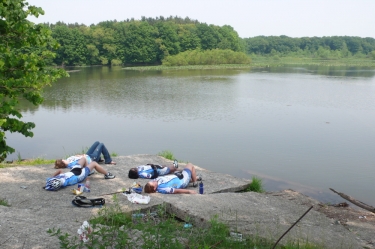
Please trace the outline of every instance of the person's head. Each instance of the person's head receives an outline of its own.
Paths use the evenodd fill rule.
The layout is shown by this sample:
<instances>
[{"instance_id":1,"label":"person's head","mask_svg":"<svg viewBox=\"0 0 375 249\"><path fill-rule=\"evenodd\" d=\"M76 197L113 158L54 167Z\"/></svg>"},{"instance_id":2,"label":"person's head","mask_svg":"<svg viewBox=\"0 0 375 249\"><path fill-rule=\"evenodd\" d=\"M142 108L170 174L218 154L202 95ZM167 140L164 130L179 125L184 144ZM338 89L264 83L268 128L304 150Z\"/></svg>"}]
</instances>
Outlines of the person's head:
<instances>
[{"instance_id":1,"label":"person's head","mask_svg":"<svg viewBox=\"0 0 375 249\"><path fill-rule=\"evenodd\" d=\"M155 193L158 185L157 181L151 181L147 183L144 188L145 193Z\"/></svg>"},{"instance_id":2,"label":"person's head","mask_svg":"<svg viewBox=\"0 0 375 249\"><path fill-rule=\"evenodd\" d=\"M67 166L67 165L64 161L66 160L61 159L57 159L55 162L55 168L57 169L62 168L66 168Z\"/></svg>"},{"instance_id":3,"label":"person's head","mask_svg":"<svg viewBox=\"0 0 375 249\"><path fill-rule=\"evenodd\" d=\"M43 188L46 190L55 191L61 188L62 187L62 183L60 179L56 178L49 178L46 182L46 186Z\"/></svg>"},{"instance_id":4,"label":"person's head","mask_svg":"<svg viewBox=\"0 0 375 249\"><path fill-rule=\"evenodd\" d=\"M131 168L129 171L128 177L131 179L138 179L139 177L137 168Z\"/></svg>"}]
</instances>

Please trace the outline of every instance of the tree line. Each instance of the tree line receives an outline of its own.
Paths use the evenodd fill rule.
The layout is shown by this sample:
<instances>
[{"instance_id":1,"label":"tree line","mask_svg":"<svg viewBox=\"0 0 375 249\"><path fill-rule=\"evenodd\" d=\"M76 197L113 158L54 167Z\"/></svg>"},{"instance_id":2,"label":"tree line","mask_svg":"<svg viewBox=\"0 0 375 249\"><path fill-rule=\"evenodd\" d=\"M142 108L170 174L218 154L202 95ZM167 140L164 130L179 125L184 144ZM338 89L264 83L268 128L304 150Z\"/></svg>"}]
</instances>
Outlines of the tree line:
<instances>
[{"instance_id":1,"label":"tree line","mask_svg":"<svg viewBox=\"0 0 375 249\"><path fill-rule=\"evenodd\" d=\"M130 64L134 65L145 64L160 64L162 60L168 56L177 54L184 51L200 49L200 50L227 49L234 51L244 51L242 40L231 26L226 25L222 26L210 25L192 20L188 18L183 19L178 17L161 18L147 18L143 17L141 20L109 21L101 22L96 25L68 24L60 22L53 24L45 24L52 30L52 36L60 45L56 52L56 56L53 62L57 65L64 65L68 66L77 65L107 65Z\"/></svg>"},{"instance_id":2,"label":"tree line","mask_svg":"<svg viewBox=\"0 0 375 249\"><path fill-rule=\"evenodd\" d=\"M369 56L375 58L375 39L370 37L364 38L349 36L314 37L293 38L286 36L258 36L256 37L243 39L246 45L246 53L254 55L261 55L265 56L270 55L292 55L309 57L314 55L323 58L344 58L352 56L359 56L357 57Z\"/></svg>"},{"instance_id":3,"label":"tree line","mask_svg":"<svg viewBox=\"0 0 375 249\"><path fill-rule=\"evenodd\" d=\"M263 56L292 54L298 56L317 56L323 58L342 58L350 56L375 56L375 39L345 36L292 38L287 36L260 36L249 38L240 38L237 32L229 25L219 26L203 23L188 18L172 17L165 18L161 16L156 18L149 18L143 17L139 20L129 19L122 21L106 21L88 26L81 24L68 24L61 22L54 24L45 23L52 31L52 36L60 45L56 52L56 56L53 61L56 65L72 66L77 65L127 65L160 64L166 58L186 51L197 50L203 51L216 49L225 50L231 50L235 52L243 52L250 55L259 55Z\"/></svg>"}]
</instances>

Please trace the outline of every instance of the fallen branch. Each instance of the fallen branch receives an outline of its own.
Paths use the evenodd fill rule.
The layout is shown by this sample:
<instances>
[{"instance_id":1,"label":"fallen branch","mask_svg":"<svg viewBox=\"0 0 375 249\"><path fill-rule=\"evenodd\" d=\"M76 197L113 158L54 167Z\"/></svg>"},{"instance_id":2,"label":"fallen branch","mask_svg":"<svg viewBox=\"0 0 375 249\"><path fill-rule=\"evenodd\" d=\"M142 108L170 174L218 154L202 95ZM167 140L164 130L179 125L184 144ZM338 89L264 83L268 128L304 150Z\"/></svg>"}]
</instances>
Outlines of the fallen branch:
<instances>
[{"instance_id":1,"label":"fallen branch","mask_svg":"<svg viewBox=\"0 0 375 249\"><path fill-rule=\"evenodd\" d=\"M276 246L279 242L293 227L308 213L313 207L312 205L296 222L278 239L272 248L272 249L276 248Z\"/></svg>"},{"instance_id":2,"label":"fallen branch","mask_svg":"<svg viewBox=\"0 0 375 249\"><path fill-rule=\"evenodd\" d=\"M340 193L331 188L329 188L330 190L339 195L343 198L360 207L371 212L375 213L375 208L371 206L360 201L356 200L353 198L343 193Z\"/></svg>"}]
</instances>

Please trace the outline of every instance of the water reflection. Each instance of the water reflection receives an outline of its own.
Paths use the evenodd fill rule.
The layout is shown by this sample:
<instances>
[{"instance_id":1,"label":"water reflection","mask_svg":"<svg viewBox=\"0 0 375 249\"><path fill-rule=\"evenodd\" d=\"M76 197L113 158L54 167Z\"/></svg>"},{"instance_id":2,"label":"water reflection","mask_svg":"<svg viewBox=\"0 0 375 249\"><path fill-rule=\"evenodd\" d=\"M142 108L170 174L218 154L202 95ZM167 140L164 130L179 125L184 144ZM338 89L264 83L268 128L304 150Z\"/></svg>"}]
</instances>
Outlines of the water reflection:
<instances>
[{"instance_id":1,"label":"water reflection","mask_svg":"<svg viewBox=\"0 0 375 249\"><path fill-rule=\"evenodd\" d=\"M148 119L162 118L167 119L212 119L210 113L215 113L216 119L230 118L230 110L234 108L235 103L236 89L232 75L239 74L234 71L227 71L213 70L207 71L196 70L189 72L189 70L164 72L156 71L152 72L148 71L143 72L123 70L119 68L110 70L106 68L82 68L80 72L71 73L70 78L59 81L50 88L46 88L44 94L45 100L42 106L49 110L55 110L61 108L66 112L73 110L79 110L83 112L94 110L98 112L113 113L118 116L136 117L140 115ZM39 108L22 103L22 110L33 113ZM108 74L107 79L103 76Z\"/></svg>"},{"instance_id":2,"label":"water reflection","mask_svg":"<svg viewBox=\"0 0 375 249\"><path fill-rule=\"evenodd\" d=\"M375 76L375 69L373 68L356 67L350 66L322 66L314 65L304 66L302 67L297 65L295 66L290 66L270 67L258 69L254 69L253 71L263 72L276 73L298 73L318 75L332 76L345 77L352 77L371 78Z\"/></svg>"}]
</instances>

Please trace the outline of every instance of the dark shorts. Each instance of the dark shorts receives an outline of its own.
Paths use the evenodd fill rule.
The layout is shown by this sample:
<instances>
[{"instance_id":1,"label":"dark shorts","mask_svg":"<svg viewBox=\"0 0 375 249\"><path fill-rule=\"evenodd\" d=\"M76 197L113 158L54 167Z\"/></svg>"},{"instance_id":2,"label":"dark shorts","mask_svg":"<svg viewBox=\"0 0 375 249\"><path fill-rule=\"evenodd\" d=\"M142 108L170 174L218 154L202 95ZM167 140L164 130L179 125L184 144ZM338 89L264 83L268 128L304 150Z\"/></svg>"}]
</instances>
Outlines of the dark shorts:
<instances>
[{"instance_id":1,"label":"dark shorts","mask_svg":"<svg viewBox=\"0 0 375 249\"><path fill-rule=\"evenodd\" d=\"M82 168L74 168L69 172L72 172L74 175L79 176L82 172Z\"/></svg>"}]
</instances>

